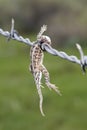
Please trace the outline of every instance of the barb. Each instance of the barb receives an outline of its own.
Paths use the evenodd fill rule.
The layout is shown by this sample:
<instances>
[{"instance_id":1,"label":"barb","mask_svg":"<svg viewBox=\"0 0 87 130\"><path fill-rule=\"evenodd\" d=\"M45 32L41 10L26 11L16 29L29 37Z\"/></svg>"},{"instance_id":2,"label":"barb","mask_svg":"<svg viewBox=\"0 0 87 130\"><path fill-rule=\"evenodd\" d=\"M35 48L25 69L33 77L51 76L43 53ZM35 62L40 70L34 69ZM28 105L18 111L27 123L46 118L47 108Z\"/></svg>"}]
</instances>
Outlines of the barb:
<instances>
[{"instance_id":1,"label":"barb","mask_svg":"<svg viewBox=\"0 0 87 130\"><path fill-rule=\"evenodd\" d=\"M18 35L16 30L14 30L14 19L12 19L11 32L5 31L4 30L0 28L0 34L1 34L6 37L7 37L9 42L10 39L16 40L20 42L22 42L30 46L34 45L33 44L30 40L29 38L23 38L23 37Z\"/></svg>"},{"instance_id":2,"label":"barb","mask_svg":"<svg viewBox=\"0 0 87 130\"><path fill-rule=\"evenodd\" d=\"M85 67L87 67L87 56L84 56L83 50L82 50L81 46L77 43L76 42L76 46L80 54L81 59L80 62L82 69L83 73L86 73Z\"/></svg>"},{"instance_id":3,"label":"barb","mask_svg":"<svg viewBox=\"0 0 87 130\"><path fill-rule=\"evenodd\" d=\"M14 37L14 19L12 17L12 21L10 34L7 39L9 42L11 38Z\"/></svg>"}]
</instances>

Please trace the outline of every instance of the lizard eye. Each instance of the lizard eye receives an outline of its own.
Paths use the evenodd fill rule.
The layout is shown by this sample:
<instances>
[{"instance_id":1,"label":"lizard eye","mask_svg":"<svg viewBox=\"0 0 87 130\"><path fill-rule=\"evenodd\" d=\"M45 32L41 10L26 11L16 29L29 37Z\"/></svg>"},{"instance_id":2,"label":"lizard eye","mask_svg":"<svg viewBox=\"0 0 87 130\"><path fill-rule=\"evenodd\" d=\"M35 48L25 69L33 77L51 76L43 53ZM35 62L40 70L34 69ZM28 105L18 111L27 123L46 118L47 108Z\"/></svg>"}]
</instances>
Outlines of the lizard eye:
<instances>
[{"instance_id":1,"label":"lizard eye","mask_svg":"<svg viewBox=\"0 0 87 130\"><path fill-rule=\"evenodd\" d=\"M40 44L43 44L44 42L44 40L42 40L41 39Z\"/></svg>"}]
</instances>

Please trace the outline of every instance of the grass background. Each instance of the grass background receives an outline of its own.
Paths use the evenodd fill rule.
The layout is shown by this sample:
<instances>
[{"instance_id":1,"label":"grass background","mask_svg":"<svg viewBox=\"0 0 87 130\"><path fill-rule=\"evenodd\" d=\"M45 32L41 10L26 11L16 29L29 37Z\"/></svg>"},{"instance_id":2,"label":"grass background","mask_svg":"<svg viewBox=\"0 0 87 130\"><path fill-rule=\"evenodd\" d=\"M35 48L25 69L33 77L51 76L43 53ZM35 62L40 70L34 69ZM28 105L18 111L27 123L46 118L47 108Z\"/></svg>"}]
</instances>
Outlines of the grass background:
<instances>
[{"instance_id":1,"label":"grass background","mask_svg":"<svg viewBox=\"0 0 87 130\"><path fill-rule=\"evenodd\" d=\"M42 88L44 100L43 104L43 108L46 115L45 117L42 117L39 110L39 100L38 96L32 75L31 74L28 69L29 64L30 60L29 55L29 47L23 44L19 43L15 41L11 41L7 43L5 38L1 37L0 38L0 130L54 130L86 130L87 128L87 75L83 75L79 66L73 63L71 63L58 57L53 56L49 54L45 54L44 64L50 72L51 82L56 84L60 89L62 94L62 98L53 91L51 91L43 84L45 87L43 90ZM69 50L67 49L61 49L66 52L70 55L70 54L79 55L76 49L74 47L73 49L69 48ZM43 81L44 83L44 78Z\"/></svg>"}]
</instances>

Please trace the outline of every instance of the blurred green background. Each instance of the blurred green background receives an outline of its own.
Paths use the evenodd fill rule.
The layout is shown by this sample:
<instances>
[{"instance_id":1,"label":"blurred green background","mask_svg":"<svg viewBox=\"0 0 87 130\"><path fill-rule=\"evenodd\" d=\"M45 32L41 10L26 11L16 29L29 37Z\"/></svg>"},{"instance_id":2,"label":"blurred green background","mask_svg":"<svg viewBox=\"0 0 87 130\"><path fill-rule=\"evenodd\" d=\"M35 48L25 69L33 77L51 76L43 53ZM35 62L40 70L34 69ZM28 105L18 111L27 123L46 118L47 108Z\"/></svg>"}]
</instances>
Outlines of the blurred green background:
<instances>
[{"instance_id":1,"label":"blurred green background","mask_svg":"<svg viewBox=\"0 0 87 130\"><path fill-rule=\"evenodd\" d=\"M56 84L59 87L62 94L62 98L53 91L51 91L46 87L44 83L44 79L42 80L45 87L46 88L42 89L44 98L43 107L46 116L42 117L39 110L39 100L35 84L31 73L29 72L28 67L30 63L30 59L29 55L30 47L27 46L19 42L11 40L8 44L7 40L2 36L0 36L0 130L60 130L87 130L87 74L83 75L81 69L77 64L71 63L58 57L55 57L49 54L45 53L44 64L50 72L51 82ZM87 40L86 36L87 32L87 19L86 15L87 9L87 1L85 0L45 0L43 1L39 0L33 1L35 0L10 0L4 1L6 0L0 0L0 28L3 28L5 30L10 30L10 25L12 16L15 20L15 27L19 32L19 33L25 37L30 37L31 41L36 40L36 36L40 29L43 24L48 24L48 31L45 33L51 37L53 45L56 49L61 50L66 52L70 55L75 55L79 58L79 54L75 46L75 43L78 42L82 45L85 54L87 54Z\"/></svg>"},{"instance_id":2,"label":"blurred green background","mask_svg":"<svg viewBox=\"0 0 87 130\"><path fill-rule=\"evenodd\" d=\"M56 45L60 46L64 46L69 43L73 44L77 42L84 42L87 38L86 33L87 35L87 15L86 17L87 11L87 0L35 0L10 0L4 1L6 0L0 0L0 17L1 15L0 22L0 26L4 28L5 29L9 29L9 25L11 18L14 18L16 23L16 27L21 34L25 34L29 35L31 33L35 33L35 34L39 31L40 27L44 24L47 24L48 26L47 34L50 36L51 36L53 44Z\"/></svg>"}]
</instances>

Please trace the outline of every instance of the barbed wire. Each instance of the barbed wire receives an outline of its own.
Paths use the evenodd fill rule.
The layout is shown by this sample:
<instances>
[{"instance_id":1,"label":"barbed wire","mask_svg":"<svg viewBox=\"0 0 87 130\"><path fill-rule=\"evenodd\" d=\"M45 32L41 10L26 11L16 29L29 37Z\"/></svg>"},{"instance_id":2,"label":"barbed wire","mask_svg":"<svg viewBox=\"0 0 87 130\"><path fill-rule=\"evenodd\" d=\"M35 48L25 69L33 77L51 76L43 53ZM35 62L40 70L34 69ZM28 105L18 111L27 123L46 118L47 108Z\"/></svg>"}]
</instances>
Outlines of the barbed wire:
<instances>
[{"instance_id":1,"label":"barbed wire","mask_svg":"<svg viewBox=\"0 0 87 130\"><path fill-rule=\"evenodd\" d=\"M69 61L76 63L80 65L81 65L83 72L85 72L85 67L87 67L87 56L84 56L83 50L82 49L80 45L78 44L76 44L76 46L80 54L81 59L79 60L76 56L70 55L70 56L64 52L63 51L59 51L53 48L49 45L45 43L40 45L42 50L45 50L49 53L53 55L58 56ZM18 33L14 28L14 19L12 19L11 27L11 31L10 32L6 31L4 31L4 30L0 28L0 34L6 37L7 37L8 41L11 39L16 40L20 42L24 43L30 46L31 46L35 45L33 44L37 42L37 44L41 44L36 41L32 42L31 42L29 38L24 38L18 34Z\"/></svg>"},{"instance_id":2,"label":"barbed wire","mask_svg":"<svg viewBox=\"0 0 87 130\"><path fill-rule=\"evenodd\" d=\"M64 52L63 51L59 51L55 49L48 45L44 45L46 46L42 45L45 46L43 48L48 52L51 54L56 55L54 56L58 56L62 58L75 63L80 64L80 60L75 56L72 55L70 56Z\"/></svg>"},{"instance_id":3,"label":"barbed wire","mask_svg":"<svg viewBox=\"0 0 87 130\"><path fill-rule=\"evenodd\" d=\"M21 36L19 36L17 31L15 30L14 29L14 19L12 19L11 31L10 32L6 31L4 31L4 30L0 28L0 34L8 38L8 42L10 39L16 40L20 42L22 42L30 46L34 45L33 44L30 40L29 38L24 38Z\"/></svg>"}]
</instances>

